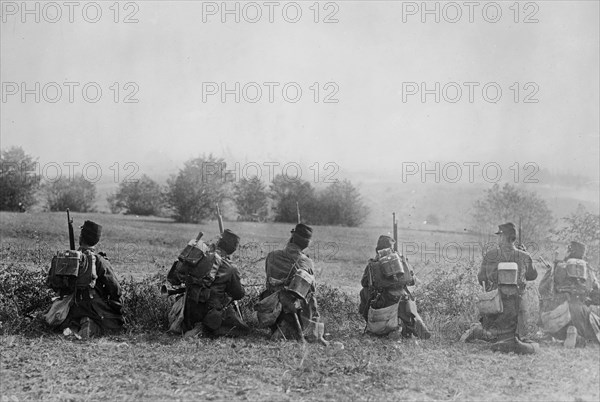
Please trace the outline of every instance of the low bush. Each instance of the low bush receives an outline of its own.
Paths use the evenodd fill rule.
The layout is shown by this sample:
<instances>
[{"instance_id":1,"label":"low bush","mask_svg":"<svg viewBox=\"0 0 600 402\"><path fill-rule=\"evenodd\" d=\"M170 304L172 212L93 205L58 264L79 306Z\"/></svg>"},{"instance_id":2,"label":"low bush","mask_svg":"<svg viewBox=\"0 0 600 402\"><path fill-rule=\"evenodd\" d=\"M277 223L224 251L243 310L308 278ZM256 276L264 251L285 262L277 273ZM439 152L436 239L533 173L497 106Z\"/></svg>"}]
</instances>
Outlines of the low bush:
<instances>
[{"instance_id":1,"label":"low bush","mask_svg":"<svg viewBox=\"0 0 600 402\"><path fill-rule=\"evenodd\" d=\"M338 333L361 330L364 325L364 320L358 311L358 302L346 293L334 287L320 283L317 288L317 298L320 314L325 324L325 331L331 333Z\"/></svg>"},{"instance_id":2,"label":"low bush","mask_svg":"<svg viewBox=\"0 0 600 402\"><path fill-rule=\"evenodd\" d=\"M12 263L8 264L4 263L0 263L0 333L4 334L13 333L23 333L28 332L32 329L33 317L46 309L50 306L53 292L45 286L46 274L42 268L38 267L31 267L21 264Z\"/></svg>"},{"instance_id":3,"label":"low bush","mask_svg":"<svg viewBox=\"0 0 600 402\"><path fill-rule=\"evenodd\" d=\"M423 283L416 287L413 293L416 299L419 311L424 314L434 314L451 317L469 315L475 311L475 296L480 289L477 283L477 271L473 262L455 264L453 267L443 266L438 267L429 273L427 282Z\"/></svg>"},{"instance_id":4,"label":"low bush","mask_svg":"<svg viewBox=\"0 0 600 402\"><path fill-rule=\"evenodd\" d=\"M122 282L123 310L128 332L133 332L167 330L169 326L168 319L168 314L172 305L172 301L160 292L160 287L166 282L166 275L163 273L159 273L145 278L140 281L137 281L131 278Z\"/></svg>"},{"instance_id":5,"label":"low bush","mask_svg":"<svg viewBox=\"0 0 600 402\"><path fill-rule=\"evenodd\" d=\"M427 277L427 281L418 285L413 292L420 312L429 328L435 333L447 339L457 338L464 329L477 319L477 312L474 301L479 288L476 281L476 270L473 263L455 265L451 268L437 267ZM34 316L48 309L54 293L45 286L46 274L42 268L23 265L2 263L0 273L0 333L27 333L40 325L32 325ZM126 322L127 331L131 333L166 331L168 327L168 316L173 300L160 293L160 288L165 282L167 276L163 273L158 273L140 280L128 279L121 282L123 294L123 312ZM337 335L360 332L364 325L364 321L358 312L358 300L337 288L321 283L317 288L317 298L320 314L326 325L326 332ZM246 295L238 304L244 318L251 327L257 328L258 324L254 307L258 301L262 286L247 286ZM537 299L534 286L528 286L528 291L525 296L529 307L528 322L528 332L533 332L537 329L535 323L537 316Z\"/></svg>"}]
</instances>

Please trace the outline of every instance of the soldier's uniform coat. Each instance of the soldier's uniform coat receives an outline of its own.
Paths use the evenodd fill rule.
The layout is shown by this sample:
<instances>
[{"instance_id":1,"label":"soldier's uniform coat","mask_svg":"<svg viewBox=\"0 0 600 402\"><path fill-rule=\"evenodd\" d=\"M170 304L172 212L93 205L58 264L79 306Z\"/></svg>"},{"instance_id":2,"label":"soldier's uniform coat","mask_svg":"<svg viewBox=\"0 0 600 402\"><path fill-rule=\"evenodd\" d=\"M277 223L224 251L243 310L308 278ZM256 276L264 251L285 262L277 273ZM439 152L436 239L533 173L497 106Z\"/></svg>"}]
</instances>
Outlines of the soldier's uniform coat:
<instances>
[{"instance_id":1,"label":"soldier's uniform coat","mask_svg":"<svg viewBox=\"0 0 600 402\"><path fill-rule=\"evenodd\" d=\"M569 312L572 321L556 333L550 334L556 338L561 339L566 339L568 326L572 325L576 327L579 335L588 340L600 343L600 318L597 313L594 313L588 304L595 305L600 305L600 285L591 269L588 268L588 278L582 286L577 286L569 283L572 279L566 277L566 272L556 270L559 261L555 262L553 269L547 270L539 285L540 303L540 323L543 324L541 321L541 313L550 312L568 300ZM556 289L556 283L562 284L561 289ZM570 287L572 291L568 291Z\"/></svg>"},{"instance_id":2,"label":"soldier's uniform coat","mask_svg":"<svg viewBox=\"0 0 600 402\"><path fill-rule=\"evenodd\" d=\"M245 294L244 288L241 282L240 273L238 269L231 261L226 253L217 247L216 252L220 258L215 259L219 265L214 281L209 288L203 289L203 286L198 284L191 284L187 285L186 298L184 312L183 331L191 330L198 322L203 322L214 330L220 329L222 332L244 324L227 313L231 310L226 308L232 300L239 300L243 298Z\"/></svg>"},{"instance_id":3,"label":"soldier's uniform coat","mask_svg":"<svg viewBox=\"0 0 600 402\"><path fill-rule=\"evenodd\" d=\"M503 306L503 312L498 314L484 315L481 321L483 328L495 336L500 337L513 335L518 332L523 336L525 308L522 298L526 285L526 281L531 281L537 279L537 272L533 266L532 258L528 253L518 249L512 244L502 244L498 248L488 251L484 256L478 275L478 283L485 283L486 291L498 290L498 264L502 262L514 262L518 265L517 278L517 287L500 285L500 290Z\"/></svg>"},{"instance_id":4,"label":"soldier's uniform coat","mask_svg":"<svg viewBox=\"0 0 600 402\"><path fill-rule=\"evenodd\" d=\"M66 328L79 329L81 318L88 317L104 331L109 330L118 330L122 329L124 322L122 312L121 288L113 269L109 261L101 255L96 253L94 247L82 248L80 246L79 251L89 250L96 256L96 270L97 278L94 288L78 289L76 291L66 319L58 328L62 329Z\"/></svg>"},{"instance_id":5,"label":"soldier's uniform coat","mask_svg":"<svg viewBox=\"0 0 600 402\"><path fill-rule=\"evenodd\" d=\"M312 260L302 252L301 247L290 241L283 250L277 250L270 252L267 256L265 264L266 278L266 290L262 293L260 298L263 299L278 291L285 293L284 286L289 285L294 273L294 268L305 271L314 276L314 268ZM313 283L305 300L300 300L301 310L299 315L301 327L305 330L310 327L310 321L319 322L319 315L316 297L316 289ZM282 312L278 320L279 328L283 330L286 337L296 337L295 328L295 319L293 314ZM279 330L275 325L271 331ZM282 325L284 321L288 325Z\"/></svg>"}]
</instances>

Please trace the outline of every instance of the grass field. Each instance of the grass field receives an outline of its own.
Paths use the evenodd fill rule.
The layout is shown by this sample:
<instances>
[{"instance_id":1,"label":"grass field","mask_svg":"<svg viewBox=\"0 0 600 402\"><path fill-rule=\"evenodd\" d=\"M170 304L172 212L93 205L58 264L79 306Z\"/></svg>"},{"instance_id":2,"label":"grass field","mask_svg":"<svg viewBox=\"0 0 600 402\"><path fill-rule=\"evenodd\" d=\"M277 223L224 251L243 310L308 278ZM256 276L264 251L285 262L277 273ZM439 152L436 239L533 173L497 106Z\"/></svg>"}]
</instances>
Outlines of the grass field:
<instances>
[{"instance_id":1,"label":"grass field","mask_svg":"<svg viewBox=\"0 0 600 402\"><path fill-rule=\"evenodd\" d=\"M36 330L24 335L6 330L0 337L0 400L269 400L600 400L600 348L589 344L585 349L565 350L557 343L542 343L539 354L531 356L492 353L485 344L461 344L440 318L431 316L427 320L435 336L429 341L395 341L362 335L362 323L341 318L327 328L328 338L344 342L345 349L337 352L319 345L268 341L264 330L256 330L247 338L212 340L202 338L184 339L157 331L129 331L125 334L85 342L68 340L46 331ZM104 226L100 249L106 251L121 279L131 276L135 280L167 270L183 246L202 229L206 239L214 238L218 232L216 222L199 225L175 224L166 219L96 214L74 214L76 225L90 218ZM361 275L366 261L373 253L377 236L390 230L382 227L355 228L315 227L314 245L309 253L314 259L319 283L341 290L357 301ZM0 223L2 269L11 264L20 264L35 270L46 268L54 251L67 248L68 240L64 214L50 213L28 214L0 213ZM238 258L246 283L257 284L264 282L264 254L284 244L293 224L225 223L243 238ZM401 231L401 241L425 246L427 251L452 241L460 245L476 240L467 235L437 232ZM410 258L423 284L436 267L451 268L453 259L428 255L429 262L418 252ZM463 259L472 258L465 252Z\"/></svg>"}]
</instances>

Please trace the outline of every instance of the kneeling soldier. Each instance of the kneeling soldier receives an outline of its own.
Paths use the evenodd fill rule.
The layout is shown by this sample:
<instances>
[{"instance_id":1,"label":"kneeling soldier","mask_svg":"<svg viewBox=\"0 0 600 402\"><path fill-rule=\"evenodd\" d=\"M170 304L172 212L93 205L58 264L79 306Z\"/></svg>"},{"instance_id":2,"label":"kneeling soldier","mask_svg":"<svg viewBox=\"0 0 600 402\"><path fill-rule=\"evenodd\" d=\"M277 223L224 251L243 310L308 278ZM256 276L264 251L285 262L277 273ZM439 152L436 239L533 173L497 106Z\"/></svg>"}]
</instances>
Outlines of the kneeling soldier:
<instances>
[{"instance_id":1,"label":"kneeling soldier","mask_svg":"<svg viewBox=\"0 0 600 402\"><path fill-rule=\"evenodd\" d=\"M45 316L46 322L53 327L63 330L66 335L73 333L82 338L87 338L100 335L107 331L114 330L121 330L124 323L122 312L121 288L109 261L103 253L97 253L94 247L100 240L102 226L88 220L83 224L79 238L79 249L57 254L53 259L47 282L48 286L60 294L60 298L55 300L50 310ZM72 235L72 224L70 230Z\"/></svg>"},{"instance_id":2,"label":"kneeling soldier","mask_svg":"<svg viewBox=\"0 0 600 402\"><path fill-rule=\"evenodd\" d=\"M316 288L312 260L302 251L309 246L312 235L312 228L300 223L291 231L292 235L285 249L273 251L267 255L265 267L266 271L266 289L260 296L261 300L256 307L260 324L271 327L271 339L281 338L306 339L310 341L318 341L324 344L329 344L323 339L324 331L324 325L320 320L315 292Z\"/></svg>"},{"instance_id":3,"label":"kneeling soldier","mask_svg":"<svg viewBox=\"0 0 600 402\"><path fill-rule=\"evenodd\" d=\"M427 339L431 336L421 317L417 311L415 302L407 287L414 284L413 274L405 258L393 250L394 241L390 236L383 235L378 238L375 258L370 260L364 272L361 282L363 288L360 293L360 302L359 311L367 322L366 332L375 335L387 335L401 328L403 337L409 337L413 335L419 338Z\"/></svg>"},{"instance_id":4,"label":"kneeling soldier","mask_svg":"<svg viewBox=\"0 0 600 402\"><path fill-rule=\"evenodd\" d=\"M540 302L540 321L545 332L555 338L564 340L564 346L570 348L577 346L584 346L587 341L600 343L600 317L591 310L590 305L600 305L600 293L599 284L594 274L584 259L587 247L582 243L573 240L568 247L568 255L561 261L555 261L554 266L550 266L539 285Z\"/></svg>"},{"instance_id":5,"label":"kneeling soldier","mask_svg":"<svg viewBox=\"0 0 600 402\"><path fill-rule=\"evenodd\" d=\"M181 261L181 270L176 275L180 277L185 284L185 294L183 299L179 301L183 306L181 329L185 334L184 336L194 336L204 332L207 336L238 335L249 329L232 305L236 301L242 299L245 294L238 269L232 262L229 256L236 251L239 244L239 237L227 228L222 234L216 245L208 247L202 242L203 249L201 253L201 257L192 264L187 261ZM171 319L175 319L179 314L171 314ZM176 304L173 309L182 308Z\"/></svg>"},{"instance_id":6,"label":"kneeling soldier","mask_svg":"<svg viewBox=\"0 0 600 402\"><path fill-rule=\"evenodd\" d=\"M524 326L524 318L522 313L524 309L522 297L526 287L526 281L534 281L537 277L537 272L533 266L531 257L528 253L517 248L514 243L518 237L514 223L507 223L499 226L499 231L495 234L499 235L498 245L496 249L488 251L484 256L478 276L479 283L485 288L485 292L479 295L479 306L481 317L480 323L475 324L461 337L461 341L466 342L477 339L493 342L491 349L495 351L512 352L519 354L531 354L536 352L537 344L520 341L519 328Z\"/></svg>"}]
</instances>

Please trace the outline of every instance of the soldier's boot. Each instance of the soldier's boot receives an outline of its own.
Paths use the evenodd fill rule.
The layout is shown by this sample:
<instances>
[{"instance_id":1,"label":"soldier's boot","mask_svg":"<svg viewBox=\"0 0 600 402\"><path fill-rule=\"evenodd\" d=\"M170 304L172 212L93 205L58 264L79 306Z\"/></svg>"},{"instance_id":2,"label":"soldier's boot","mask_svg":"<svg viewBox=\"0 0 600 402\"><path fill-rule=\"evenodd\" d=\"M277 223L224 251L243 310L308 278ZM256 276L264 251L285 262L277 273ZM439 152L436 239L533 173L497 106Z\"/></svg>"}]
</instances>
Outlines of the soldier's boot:
<instances>
[{"instance_id":1,"label":"soldier's boot","mask_svg":"<svg viewBox=\"0 0 600 402\"><path fill-rule=\"evenodd\" d=\"M193 328L185 332L183 336L185 338L190 338L200 336L203 334L203 329L204 331L203 325L201 322L197 322Z\"/></svg>"},{"instance_id":2,"label":"soldier's boot","mask_svg":"<svg viewBox=\"0 0 600 402\"><path fill-rule=\"evenodd\" d=\"M392 340L393 341L399 341L403 338L401 329L398 329L393 331L388 334L388 339Z\"/></svg>"},{"instance_id":3,"label":"soldier's boot","mask_svg":"<svg viewBox=\"0 0 600 402\"><path fill-rule=\"evenodd\" d=\"M536 343L526 343L519 340L517 336L513 336L508 338L500 340L496 342L491 345L491 350L500 352L504 353L508 353L512 352L516 354L535 354L538 350L540 346Z\"/></svg>"},{"instance_id":4,"label":"soldier's boot","mask_svg":"<svg viewBox=\"0 0 600 402\"><path fill-rule=\"evenodd\" d=\"M576 327L570 325L567 329L567 336L563 344L565 348L573 348L576 346L577 340L578 335Z\"/></svg>"},{"instance_id":5,"label":"soldier's boot","mask_svg":"<svg viewBox=\"0 0 600 402\"><path fill-rule=\"evenodd\" d=\"M309 320L307 326L304 331L305 338L309 341L316 341L326 346L330 345L328 341L324 339L324 323L317 321Z\"/></svg>"},{"instance_id":6,"label":"soldier's boot","mask_svg":"<svg viewBox=\"0 0 600 402\"><path fill-rule=\"evenodd\" d=\"M431 338L431 334L425 325L422 319L418 318L415 321L413 329L413 333L420 339L422 339L426 340Z\"/></svg>"},{"instance_id":7,"label":"soldier's boot","mask_svg":"<svg viewBox=\"0 0 600 402\"><path fill-rule=\"evenodd\" d=\"M271 341L279 341L284 340L293 339L293 334L289 333L292 331L286 321L282 321L272 327L272 332L270 338Z\"/></svg>"},{"instance_id":8,"label":"soldier's boot","mask_svg":"<svg viewBox=\"0 0 600 402\"><path fill-rule=\"evenodd\" d=\"M539 350L539 344L534 342L524 342L517 338L515 338L515 353L518 354L534 354L538 352Z\"/></svg>"},{"instance_id":9,"label":"soldier's boot","mask_svg":"<svg viewBox=\"0 0 600 402\"><path fill-rule=\"evenodd\" d=\"M490 341L495 340L495 338L492 333L484 329L481 323L475 323L461 336L460 341L463 342L469 342L478 339L486 341Z\"/></svg>"},{"instance_id":10,"label":"soldier's boot","mask_svg":"<svg viewBox=\"0 0 600 402\"><path fill-rule=\"evenodd\" d=\"M83 317L80 321L80 328L77 334L83 339L88 339L95 336L99 336L101 332L100 327L92 320L88 317Z\"/></svg>"}]
</instances>

